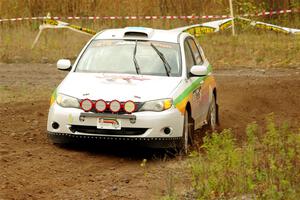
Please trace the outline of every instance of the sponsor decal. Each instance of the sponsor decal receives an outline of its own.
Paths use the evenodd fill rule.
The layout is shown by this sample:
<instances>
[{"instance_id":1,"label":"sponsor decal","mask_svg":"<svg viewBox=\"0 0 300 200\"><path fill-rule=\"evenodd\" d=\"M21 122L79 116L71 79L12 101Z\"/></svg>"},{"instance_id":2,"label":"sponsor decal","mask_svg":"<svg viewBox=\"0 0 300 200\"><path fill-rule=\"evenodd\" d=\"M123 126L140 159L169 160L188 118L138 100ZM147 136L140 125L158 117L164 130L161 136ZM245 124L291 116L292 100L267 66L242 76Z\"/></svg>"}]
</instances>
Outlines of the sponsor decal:
<instances>
[{"instance_id":1,"label":"sponsor decal","mask_svg":"<svg viewBox=\"0 0 300 200\"><path fill-rule=\"evenodd\" d=\"M264 29L273 31L283 33L288 33L290 32L286 30L281 27L274 26L263 23L255 23L254 27Z\"/></svg>"},{"instance_id":2,"label":"sponsor decal","mask_svg":"<svg viewBox=\"0 0 300 200\"><path fill-rule=\"evenodd\" d=\"M190 34L196 36L194 37L199 37L204 34L207 34L222 31L231 27L233 19L234 18L230 18L226 19L208 22L201 24L199 24L173 29L174 30L185 32L187 32Z\"/></svg>"},{"instance_id":3,"label":"sponsor decal","mask_svg":"<svg viewBox=\"0 0 300 200\"><path fill-rule=\"evenodd\" d=\"M227 29L231 27L232 25L232 20L222 23L219 27L219 30L222 31Z\"/></svg>"},{"instance_id":4,"label":"sponsor decal","mask_svg":"<svg viewBox=\"0 0 300 200\"><path fill-rule=\"evenodd\" d=\"M199 37L203 34L211 33L215 32L216 28L212 27L199 25L200 26L190 28L184 31L184 32L188 32L190 34L196 36L194 37Z\"/></svg>"},{"instance_id":5,"label":"sponsor decal","mask_svg":"<svg viewBox=\"0 0 300 200\"><path fill-rule=\"evenodd\" d=\"M69 114L68 117L68 123L71 124L73 123L73 118L72 114Z\"/></svg>"},{"instance_id":6,"label":"sponsor decal","mask_svg":"<svg viewBox=\"0 0 300 200\"><path fill-rule=\"evenodd\" d=\"M110 76L104 75L102 76L96 76L96 78L103 79L103 78L109 81L122 80L126 80L124 81L130 82L132 80L136 81L140 81L151 80L151 79L141 76Z\"/></svg>"},{"instance_id":7,"label":"sponsor decal","mask_svg":"<svg viewBox=\"0 0 300 200\"><path fill-rule=\"evenodd\" d=\"M192 98L194 90L200 87L209 76L203 76L205 77L200 77L193 81L191 85L184 90L181 94L174 99L174 104L177 109L183 114L185 113L185 109L188 101L190 101ZM209 75L212 71L212 67L210 64L208 67L208 71L207 75Z\"/></svg>"},{"instance_id":8,"label":"sponsor decal","mask_svg":"<svg viewBox=\"0 0 300 200\"><path fill-rule=\"evenodd\" d=\"M50 99L50 106L52 106L56 99L57 95L57 89L53 89L55 90L53 91Z\"/></svg>"}]
</instances>

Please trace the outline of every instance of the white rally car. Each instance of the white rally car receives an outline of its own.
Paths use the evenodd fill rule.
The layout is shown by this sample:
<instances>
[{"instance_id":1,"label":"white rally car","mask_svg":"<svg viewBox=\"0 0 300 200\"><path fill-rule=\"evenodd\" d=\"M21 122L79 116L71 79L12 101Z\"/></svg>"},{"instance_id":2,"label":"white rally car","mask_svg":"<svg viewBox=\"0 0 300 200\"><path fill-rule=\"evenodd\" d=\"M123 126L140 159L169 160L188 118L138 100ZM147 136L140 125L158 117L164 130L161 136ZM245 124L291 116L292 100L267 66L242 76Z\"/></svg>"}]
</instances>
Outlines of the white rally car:
<instances>
[{"instance_id":1,"label":"white rally car","mask_svg":"<svg viewBox=\"0 0 300 200\"><path fill-rule=\"evenodd\" d=\"M62 143L74 138L110 140L127 140L141 142L149 142L160 147L170 147L170 144L179 146L182 150L187 151L189 143L193 140L193 131L207 124L213 131L216 127L218 120L217 93L215 80L212 74L212 69L196 39L188 33L174 30L161 30L137 27L127 27L129 28L105 30L95 35L82 50L73 66L69 60L62 59L57 62L58 69L71 71L52 94L47 127L49 137L55 143Z\"/></svg>"}]
</instances>

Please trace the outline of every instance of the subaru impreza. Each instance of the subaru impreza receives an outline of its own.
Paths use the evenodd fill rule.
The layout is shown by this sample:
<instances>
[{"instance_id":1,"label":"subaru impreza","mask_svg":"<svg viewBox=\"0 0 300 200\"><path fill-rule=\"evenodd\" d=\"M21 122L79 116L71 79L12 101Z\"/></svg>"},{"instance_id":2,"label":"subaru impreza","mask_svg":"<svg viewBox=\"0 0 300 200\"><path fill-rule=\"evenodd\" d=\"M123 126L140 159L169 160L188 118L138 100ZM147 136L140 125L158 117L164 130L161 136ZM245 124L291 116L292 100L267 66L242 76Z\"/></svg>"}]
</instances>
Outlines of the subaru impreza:
<instances>
[{"instance_id":1,"label":"subaru impreza","mask_svg":"<svg viewBox=\"0 0 300 200\"><path fill-rule=\"evenodd\" d=\"M109 29L98 33L88 42L72 66L70 60L62 59L57 62L58 69L70 71L53 93L51 99L47 127L48 135L54 143L63 143L75 138L78 139L134 141L141 143L147 142L159 147L168 147L172 144L186 152L193 141L195 130L201 128L205 125L214 131L218 123L218 111L216 83L212 73L212 69L198 41L190 34L174 30L162 30L138 27L128 27L120 29Z\"/></svg>"}]
</instances>

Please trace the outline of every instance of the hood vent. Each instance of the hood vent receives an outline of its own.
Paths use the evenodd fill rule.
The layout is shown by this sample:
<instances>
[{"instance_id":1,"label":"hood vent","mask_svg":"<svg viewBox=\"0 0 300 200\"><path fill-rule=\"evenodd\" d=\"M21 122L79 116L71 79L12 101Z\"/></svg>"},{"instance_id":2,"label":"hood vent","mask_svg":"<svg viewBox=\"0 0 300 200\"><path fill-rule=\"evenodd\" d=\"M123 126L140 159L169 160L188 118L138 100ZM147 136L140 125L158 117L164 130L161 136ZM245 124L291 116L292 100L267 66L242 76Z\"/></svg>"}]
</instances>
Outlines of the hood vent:
<instances>
[{"instance_id":1,"label":"hood vent","mask_svg":"<svg viewBox=\"0 0 300 200\"><path fill-rule=\"evenodd\" d=\"M139 27L128 27L124 28L124 36L122 37L127 38L137 38L146 39L151 37L153 33L153 29L149 28Z\"/></svg>"},{"instance_id":2,"label":"hood vent","mask_svg":"<svg viewBox=\"0 0 300 200\"><path fill-rule=\"evenodd\" d=\"M140 32L125 32L124 37L137 37L148 38L148 34Z\"/></svg>"}]
</instances>

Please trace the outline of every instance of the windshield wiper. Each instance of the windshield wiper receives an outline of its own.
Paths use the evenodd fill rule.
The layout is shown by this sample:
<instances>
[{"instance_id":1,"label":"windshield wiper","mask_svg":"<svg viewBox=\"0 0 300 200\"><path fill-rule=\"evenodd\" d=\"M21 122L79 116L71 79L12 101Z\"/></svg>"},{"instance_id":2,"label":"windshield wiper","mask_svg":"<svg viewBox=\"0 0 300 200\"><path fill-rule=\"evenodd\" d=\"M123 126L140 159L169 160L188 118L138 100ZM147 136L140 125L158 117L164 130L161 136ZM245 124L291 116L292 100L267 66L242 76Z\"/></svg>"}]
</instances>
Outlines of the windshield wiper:
<instances>
[{"instance_id":1,"label":"windshield wiper","mask_svg":"<svg viewBox=\"0 0 300 200\"><path fill-rule=\"evenodd\" d=\"M151 43L151 46L159 56L162 61L163 61L167 76L170 76L171 70L171 68L165 57L163 53L158 50L156 46Z\"/></svg>"},{"instance_id":2,"label":"windshield wiper","mask_svg":"<svg viewBox=\"0 0 300 200\"><path fill-rule=\"evenodd\" d=\"M137 46L137 41L136 41L134 50L133 55L133 59L136 70L137 75L138 74L141 74L139 65L136 58Z\"/></svg>"}]
</instances>

